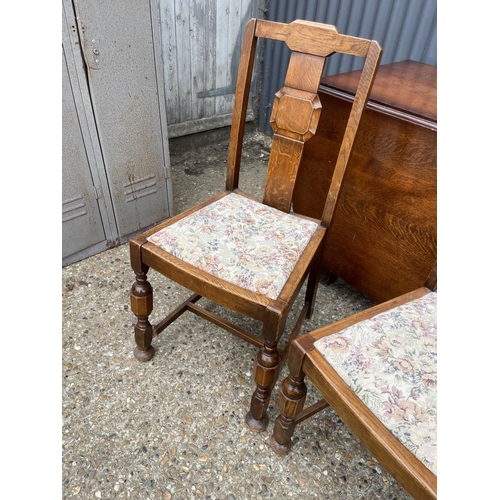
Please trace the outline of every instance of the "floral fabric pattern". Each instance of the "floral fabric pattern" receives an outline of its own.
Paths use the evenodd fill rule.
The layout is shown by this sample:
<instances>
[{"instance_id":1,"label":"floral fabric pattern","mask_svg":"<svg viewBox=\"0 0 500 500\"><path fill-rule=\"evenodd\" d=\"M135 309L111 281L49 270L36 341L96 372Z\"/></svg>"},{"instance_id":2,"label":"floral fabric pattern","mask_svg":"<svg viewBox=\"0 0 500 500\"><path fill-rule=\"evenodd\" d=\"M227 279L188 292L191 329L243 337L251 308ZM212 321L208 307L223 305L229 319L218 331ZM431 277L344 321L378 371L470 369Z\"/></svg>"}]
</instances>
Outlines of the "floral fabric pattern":
<instances>
[{"instance_id":1,"label":"floral fabric pattern","mask_svg":"<svg viewBox=\"0 0 500 500\"><path fill-rule=\"evenodd\" d=\"M272 299L277 298L294 267L317 228L317 223L288 214L234 193L232 193L148 237L149 241L182 260L214 276L251 291L256 292Z\"/></svg>"},{"instance_id":2,"label":"floral fabric pattern","mask_svg":"<svg viewBox=\"0 0 500 500\"><path fill-rule=\"evenodd\" d=\"M321 339L315 342L315 347L363 402L405 447L411 451L427 468L437 475L437 294L433 292L420 298L347 328L340 332Z\"/></svg>"}]
</instances>

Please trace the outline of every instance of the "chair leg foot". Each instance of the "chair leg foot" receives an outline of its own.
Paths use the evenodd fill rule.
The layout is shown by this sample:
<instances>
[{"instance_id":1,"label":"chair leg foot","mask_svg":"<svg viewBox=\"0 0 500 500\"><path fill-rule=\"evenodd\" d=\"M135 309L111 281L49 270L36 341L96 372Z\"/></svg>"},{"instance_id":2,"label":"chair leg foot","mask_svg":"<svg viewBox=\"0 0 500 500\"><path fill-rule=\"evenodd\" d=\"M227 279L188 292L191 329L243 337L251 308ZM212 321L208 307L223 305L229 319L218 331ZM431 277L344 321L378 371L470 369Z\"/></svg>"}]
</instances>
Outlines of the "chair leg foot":
<instances>
[{"instance_id":1,"label":"chair leg foot","mask_svg":"<svg viewBox=\"0 0 500 500\"><path fill-rule=\"evenodd\" d=\"M255 432L263 432L267 427L269 420L267 413L259 420L255 419L250 411L246 414L245 421L247 427L251 430Z\"/></svg>"},{"instance_id":2,"label":"chair leg foot","mask_svg":"<svg viewBox=\"0 0 500 500\"><path fill-rule=\"evenodd\" d=\"M271 448L279 455L283 455L288 453L292 446L292 437L295 427L295 423L293 419L285 416L282 412L277 418L274 425L273 433L270 440Z\"/></svg>"},{"instance_id":3,"label":"chair leg foot","mask_svg":"<svg viewBox=\"0 0 500 500\"><path fill-rule=\"evenodd\" d=\"M149 346L146 350L142 350L138 347L136 346L134 350L134 357L138 360L142 362L146 362L150 360L153 356L155 352L155 349L151 346Z\"/></svg>"},{"instance_id":4,"label":"chair leg foot","mask_svg":"<svg viewBox=\"0 0 500 500\"><path fill-rule=\"evenodd\" d=\"M278 442L273 434L270 439L270 445L272 449L276 454L281 455L285 455L290 451L292 442L290 441L287 443L282 444Z\"/></svg>"}]
</instances>

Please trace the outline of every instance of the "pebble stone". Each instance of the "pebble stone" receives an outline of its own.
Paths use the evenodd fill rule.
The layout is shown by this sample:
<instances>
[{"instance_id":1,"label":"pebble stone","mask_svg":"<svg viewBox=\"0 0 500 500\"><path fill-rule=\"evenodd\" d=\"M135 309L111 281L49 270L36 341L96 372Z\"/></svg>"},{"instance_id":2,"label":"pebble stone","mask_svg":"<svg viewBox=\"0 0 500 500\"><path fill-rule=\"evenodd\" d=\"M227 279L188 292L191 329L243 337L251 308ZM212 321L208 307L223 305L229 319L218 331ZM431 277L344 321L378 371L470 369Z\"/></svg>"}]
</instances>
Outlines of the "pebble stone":
<instances>
[{"instance_id":1,"label":"pebble stone","mask_svg":"<svg viewBox=\"0 0 500 500\"><path fill-rule=\"evenodd\" d=\"M292 451L285 457L276 456L268 445L273 423L278 414L277 399L279 384L288 373L285 367L275 388L269 407L270 425L266 431L256 434L246 428L244 420L253 390L252 365L256 349L238 338L187 312L152 341L157 352L149 363L141 363L133 357L135 318L129 306L129 293L134 277L129 261L128 245L125 244L62 268L62 499L143 499L148 500L215 499L410 499L408 495L364 447L330 407L297 426ZM214 133L170 140L174 214L224 189L228 134L227 128ZM371 306L372 302L341 280L327 286L320 284L313 318L303 323L302 332L309 331ZM250 123L242 163L241 188L257 196L263 188L266 162L269 154L270 138L254 130ZM155 301L151 322L156 323L188 295L187 291L151 269L148 275L154 289ZM212 310L257 333L261 332L259 322L226 312L204 301ZM321 396L309 385L308 401L313 402ZM291 322L303 297L301 293L291 314Z\"/></svg>"}]
</instances>

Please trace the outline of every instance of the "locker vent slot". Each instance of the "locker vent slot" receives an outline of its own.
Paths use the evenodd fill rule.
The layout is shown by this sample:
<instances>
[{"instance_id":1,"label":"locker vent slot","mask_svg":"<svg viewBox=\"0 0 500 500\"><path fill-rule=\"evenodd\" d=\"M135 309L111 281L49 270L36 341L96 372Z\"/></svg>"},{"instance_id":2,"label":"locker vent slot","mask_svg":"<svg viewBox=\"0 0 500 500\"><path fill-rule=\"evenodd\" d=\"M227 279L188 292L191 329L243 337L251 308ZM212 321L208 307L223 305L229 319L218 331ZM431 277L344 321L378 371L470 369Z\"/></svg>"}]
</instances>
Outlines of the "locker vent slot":
<instances>
[{"instance_id":1,"label":"locker vent slot","mask_svg":"<svg viewBox=\"0 0 500 500\"><path fill-rule=\"evenodd\" d=\"M83 216L87 214L87 210L85 205L85 201L83 197L78 197L70 200L63 201L62 206L62 221L63 223L74 219L78 217Z\"/></svg>"},{"instance_id":2,"label":"locker vent slot","mask_svg":"<svg viewBox=\"0 0 500 500\"><path fill-rule=\"evenodd\" d=\"M132 202L138 199L148 195L153 194L157 192L157 181L155 174L129 183L124 185L126 198L125 199L126 202Z\"/></svg>"}]
</instances>

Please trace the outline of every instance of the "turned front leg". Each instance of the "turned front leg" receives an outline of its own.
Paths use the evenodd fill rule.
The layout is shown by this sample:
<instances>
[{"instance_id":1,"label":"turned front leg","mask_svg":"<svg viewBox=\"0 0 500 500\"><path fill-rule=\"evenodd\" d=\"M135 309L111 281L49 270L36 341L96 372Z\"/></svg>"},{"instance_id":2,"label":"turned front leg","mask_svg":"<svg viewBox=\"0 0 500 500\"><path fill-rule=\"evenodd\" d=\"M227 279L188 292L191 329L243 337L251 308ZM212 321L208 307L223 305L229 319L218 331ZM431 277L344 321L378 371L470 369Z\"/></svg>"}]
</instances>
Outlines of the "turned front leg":
<instances>
[{"instance_id":1,"label":"turned front leg","mask_svg":"<svg viewBox=\"0 0 500 500\"><path fill-rule=\"evenodd\" d=\"M275 452L281 455L288 453L291 447L291 440L296 424L295 417L302 411L306 397L307 392L307 388L304 382L304 373L301 371L298 377L290 375L284 380L282 386L278 401L278 405L281 411L281 413L275 422L273 434L270 441L270 445Z\"/></svg>"},{"instance_id":2,"label":"turned front leg","mask_svg":"<svg viewBox=\"0 0 500 500\"><path fill-rule=\"evenodd\" d=\"M153 309L153 292L151 284L147 280L147 271L136 273L136 281L132 287L130 296L131 304L131 309L137 318L137 322L134 329L136 346L134 350L134 356L140 361L149 361L152 357L155 351L151 344L153 336L153 328L148 319Z\"/></svg>"},{"instance_id":3,"label":"turned front leg","mask_svg":"<svg viewBox=\"0 0 500 500\"><path fill-rule=\"evenodd\" d=\"M257 386L252 396L250 410L247 414L246 418L246 422L249 428L255 431L262 431L266 429L268 421L267 409L276 378L280 360L279 353L277 347L277 342L270 342L266 341L263 347L259 350L254 362L254 380Z\"/></svg>"}]
</instances>

